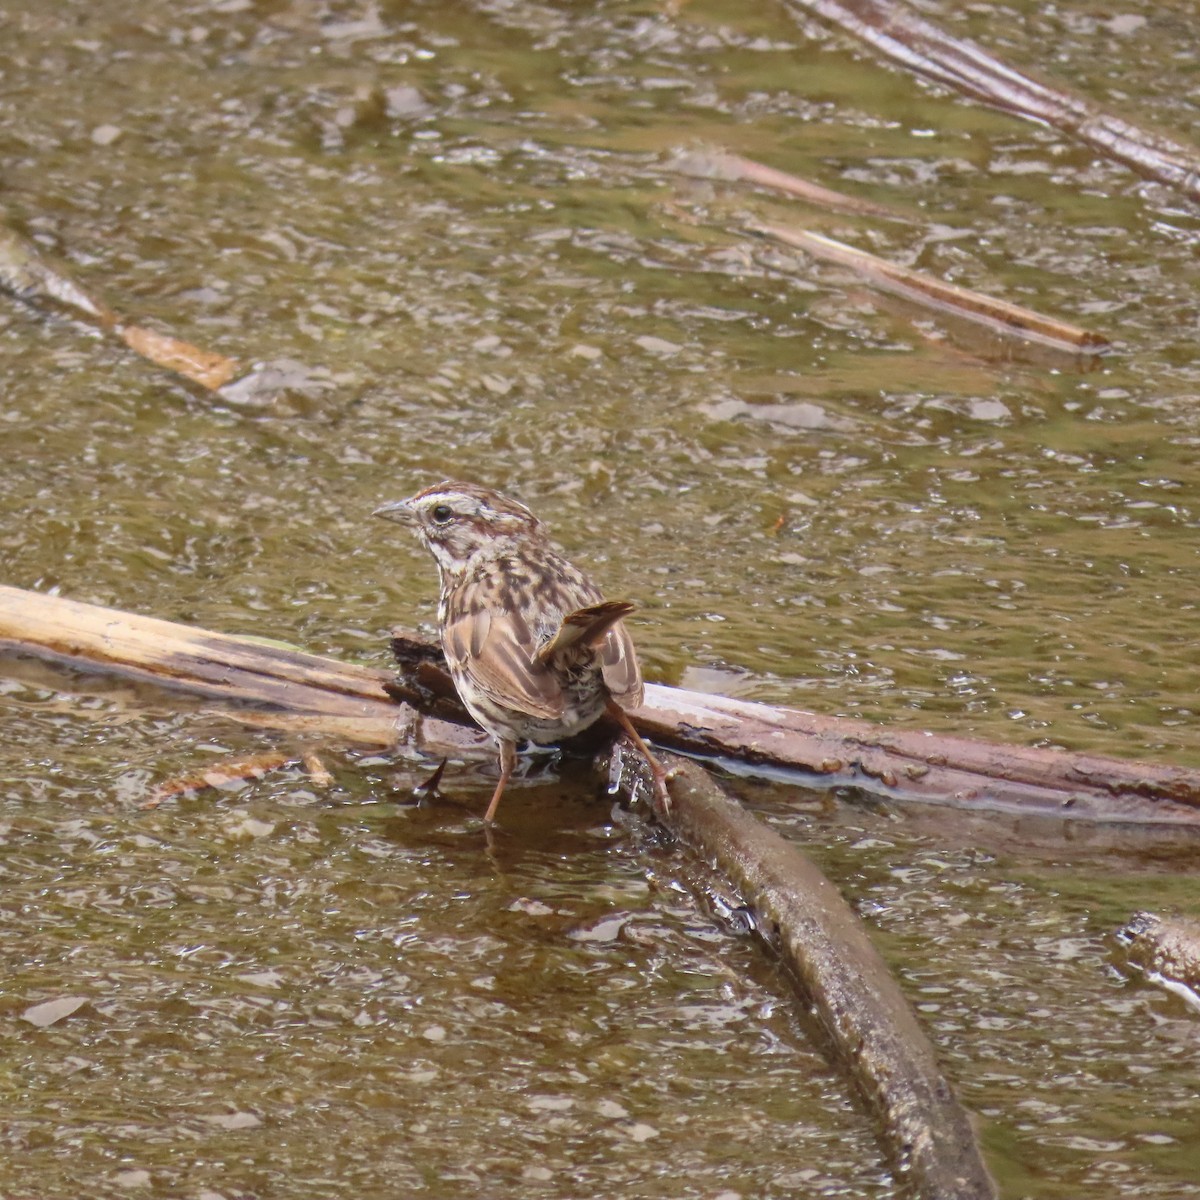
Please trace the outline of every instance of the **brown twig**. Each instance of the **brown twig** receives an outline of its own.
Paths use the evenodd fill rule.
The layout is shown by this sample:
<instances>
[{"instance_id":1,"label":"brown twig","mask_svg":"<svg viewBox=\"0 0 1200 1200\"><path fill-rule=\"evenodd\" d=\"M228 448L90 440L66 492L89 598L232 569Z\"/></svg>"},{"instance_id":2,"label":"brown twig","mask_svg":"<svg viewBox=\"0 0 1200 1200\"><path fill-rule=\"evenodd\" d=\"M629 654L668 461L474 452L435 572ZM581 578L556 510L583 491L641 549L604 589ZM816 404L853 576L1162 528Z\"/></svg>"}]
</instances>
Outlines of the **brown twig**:
<instances>
[{"instance_id":1,"label":"brown twig","mask_svg":"<svg viewBox=\"0 0 1200 1200\"><path fill-rule=\"evenodd\" d=\"M211 391L216 391L238 375L241 367L236 361L214 352L204 350L168 335L149 330L135 325L116 325L113 331L120 340L142 357L155 364L182 376Z\"/></svg>"},{"instance_id":2,"label":"brown twig","mask_svg":"<svg viewBox=\"0 0 1200 1200\"><path fill-rule=\"evenodd\" d=\"M170 799L212 789L223 789L232 784L254 779L260 779L270 772L297 760L281 753L268 753L244 759L223 761L192 775L175 777L157 786L150 798L138 807L151 811Z\"/></svg>"}]
</instances>

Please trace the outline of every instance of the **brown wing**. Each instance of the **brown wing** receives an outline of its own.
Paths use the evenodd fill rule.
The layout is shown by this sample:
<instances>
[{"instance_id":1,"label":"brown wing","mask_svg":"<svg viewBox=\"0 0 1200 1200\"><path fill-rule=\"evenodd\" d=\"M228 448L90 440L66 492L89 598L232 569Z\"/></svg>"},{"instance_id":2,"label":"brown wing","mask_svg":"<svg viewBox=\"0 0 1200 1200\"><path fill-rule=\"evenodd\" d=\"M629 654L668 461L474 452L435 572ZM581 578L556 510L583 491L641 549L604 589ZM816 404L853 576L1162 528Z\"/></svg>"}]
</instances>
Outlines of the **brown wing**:
<instances>
[{"instance_id":1,"label":"brown wing","mask_svg":"<svg viewBox=\"0 0 1200 1200\"><path fill-rule=\"evenodd\" d=\"M451 671L456 678L461 676L495 704L533 716L554 719L562 716L567 706L563 692L551 671L534 659L537 646L525 620L485 608L464 615L447 625L443 632L443 644Z\"/></svg>"},{"instance_id":2,"label":"brown wing","mask_svg":"<svg viewBox=\"0 0 1200 1200\"><path fill-rule=\"evenodd\" d=\"M640 669L631 638L622 623L618 622L609 632L600 650L600 659L604 681L613 699L623 708L630 709L640 707L643 701L644 691Z\"/></svg>"}]
</instances>

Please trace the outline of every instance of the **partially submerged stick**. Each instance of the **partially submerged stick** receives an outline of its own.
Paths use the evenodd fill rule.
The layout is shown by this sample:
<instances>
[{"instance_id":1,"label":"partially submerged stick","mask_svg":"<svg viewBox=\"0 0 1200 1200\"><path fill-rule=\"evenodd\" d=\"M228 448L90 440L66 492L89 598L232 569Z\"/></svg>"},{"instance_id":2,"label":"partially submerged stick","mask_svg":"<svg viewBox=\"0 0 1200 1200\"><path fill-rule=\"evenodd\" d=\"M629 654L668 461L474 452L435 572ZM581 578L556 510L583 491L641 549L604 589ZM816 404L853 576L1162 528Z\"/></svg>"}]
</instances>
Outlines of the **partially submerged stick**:
<instances>
[{"instance_id":1,"label":"partially submerged stick","mask_svg":"<svg viewBox=\"0 0 1200 1200\"><path fill-rule=\"evenodd\" d=\"M1006 811L1112 823L1200 826L1200 771L1092 754L1006 745L918 730L889 730L866 721L834 717L647 684L646 704L633 718L645 736L690 752L773 769L788 768L811 773L809 782L832 786L851 785L886 797L979 810Z\"/></svg>"},{"instance_id":2,"label":"partially submerged stick","mask_svg":"<svg viewBox=\"0 0 1200 1200\"><path fill-rule=\"evenodd\" d=\"M94 298L58 264L50 261L28 240L4 223L4 214L0 210L0 287L30 304L47 303L118 339L148 361L172 371L210 390L217 390L234 378L240 369L236 362L221 355L206 351L168 335L127 323L106 305Z\"/></svg>"},{"instance_id":3,"label":"partially submerged stick","mask_svg":"<svg viewBox=\"0 0 1200 1200\"><path fill-rule=\"evenodd\" d=\"M643 736L689 753L736 760L747 770L776 777L784 769L809 786L852 786L894 799L1134 825L1200 826L1200 771L1100 756L1017 747L915 731L888 731L869 722L830 717L650 684L644 706L631 715ZM308 735L374 746L401 745L432 753L458 752L476 743L479 735L455 731L445 720L419 719L413 708L396 703L395 672L339 662L281 645L219 633L0 585L0 648L35 654L86 669L114 671L234 706L226 714L249 725L288 729ZM437 648L415 639L396 639L418 666L411 698L427 697L438 674ZM439 716L457 717L449 693Z\"/></svg>"},{"instance_id":4,"label":"partially submerged stick","mask_svg":"<svg viewBox=\"0 0 1200 1200\"><path fill-rule=\"evenodd\" d=\"M643 706L630 715L639 732L656 742L692 754L727 760L750 775L758 770L775 779L783 769L810 787L850 786L898 800L1124 824L1200 826L1200 771L1089 754L1012 746L921 731L886 729L866 721L834 717L648 683ZM439 695L442 715L454 720L452 683L437 664L441 652L429 643L395 632L392 643L404 675L414 679L414 691L407 692L402 682L389 685L389 692L422 703L421 696Z\"/></svg>"},{"instance_id":5,"label":"partially submerged stick","mask_svg":"<svg viewBox=\"0 0 1200 1200\"><path fill-rule=\"evenodd\" d=\"M397 706L383 687L392 673L319 657L281 644L201 630L181 624L0 585L0 642L17 649L37 652L92 669L109 670L216 700L277 708L301 715L354 719L361 723L365 743L378 742L377 726L395 727Z\"/></svg>"},{"instance_id":6,"label":"partially submerged stick","mask_svg":"<svg viewBox=\"0 0 1200 1200\"><path fill-rule=\"evenodd\" d=\"M676 155L668 164L672 171L695 178L714 179L729 182L742 182L779 191L826 210L890 219L907 219L892 210L871 201L836 191L794 175L729 152L696 150Z\"/></svg>"},{"instance_id":7,"label":"partially submerged stick","mask_svg":"<svg viewBox=\"0 0 1200 1200\"><path fill-rule=\"evenodd\" d=\"M134 325L118 323L113 328L113 333L133 351L150 362L182 376L210 391L217 391L233 380L241 369L237 362L213 351L208 351L174 337Z\"/></svg>"},{"instance_id":8,"label":"partially submerged stick","mask_svg":"<svg viewBox=\"0 0 1200 1200\"><path fill-rule=\"evenodd\" d=\"M748 231L802 250L820 260L846 266L878 288L922 305L943 311L1011 336L1016 336L1058 349L1076 353L1101 354L1110 349L1110 342L1103 336L1023 307L945 282L830 238L803 229L767 224L749 224Z\"/></svg>"},{"instance_id":9,"label":"partially submerged stick","mask_svg":"<svg viewBox=\"0 0 1200 1200\"><path fill-rule=\"evenodd\" d=\"M982 1159L967 1113L956 1100L937 1063L935 1052L907 1001L867 934L866 928L834 886L800 850L751 815L695 764L670 758L672 811L667 821L687 845L729 879L755 911L759 926L776 933L775 945L794 977L802 1002L818 1018L839 1060L849 1069L884 1133L883 1139L899 1179L924 1200L991 1200L997 1193Z\"/></svg>"},{"instance_id":10,"label":"partially submerged stick","mask_svg":"<svg viewBox=\"0 0 1200 1200\"><path fill-rule=\"evenodd\" d=\"M910 70L1001 110L1054 127L1142 175L1176 188L1193 199L1200 200L1200 152L1106 112L1083 98L1041 82L1003 62L969 40L957 38L894 0L787 0L790 7L810 13L841 28Z\"/></svg>"},{"instance_id":11,"label":"partially submerged stick","mask_svg":"<svg viewBox=\"0 0 1200 1200\"><path fill-rule=\"evenodd\" d=\"M156 809L166 802L188 794L214 789L220 789L252 779L261 779L271 772L299 761L277 751L242 759L223 761L195 774L175 777L157 786L149 798L138 806L144 810Z\"/></svg>"}]
</instances>

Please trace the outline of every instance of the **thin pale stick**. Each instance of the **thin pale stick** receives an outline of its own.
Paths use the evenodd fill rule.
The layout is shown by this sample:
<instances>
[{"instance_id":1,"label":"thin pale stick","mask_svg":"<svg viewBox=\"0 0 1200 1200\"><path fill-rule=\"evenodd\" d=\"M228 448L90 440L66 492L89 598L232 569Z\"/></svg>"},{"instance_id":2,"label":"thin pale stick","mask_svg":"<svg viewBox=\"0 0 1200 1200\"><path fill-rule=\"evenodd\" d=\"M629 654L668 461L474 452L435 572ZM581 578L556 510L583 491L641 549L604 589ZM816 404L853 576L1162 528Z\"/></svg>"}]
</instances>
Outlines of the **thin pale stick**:
<instances>
[{"instance_id":1,"label":"thin pale stick","mask_svg":"<svg viewBox=\"0 0 1200 1200\"><path fill-rule=\"evenodd\" d=\"M693 151L676 156L668 165L676 172L690 177L731 182L742 182L783 192L823 209L891 219L910 220L901 214L876 203L829 189L805 179L737 155L722 151Z\"/></svg>"}]
</instances>

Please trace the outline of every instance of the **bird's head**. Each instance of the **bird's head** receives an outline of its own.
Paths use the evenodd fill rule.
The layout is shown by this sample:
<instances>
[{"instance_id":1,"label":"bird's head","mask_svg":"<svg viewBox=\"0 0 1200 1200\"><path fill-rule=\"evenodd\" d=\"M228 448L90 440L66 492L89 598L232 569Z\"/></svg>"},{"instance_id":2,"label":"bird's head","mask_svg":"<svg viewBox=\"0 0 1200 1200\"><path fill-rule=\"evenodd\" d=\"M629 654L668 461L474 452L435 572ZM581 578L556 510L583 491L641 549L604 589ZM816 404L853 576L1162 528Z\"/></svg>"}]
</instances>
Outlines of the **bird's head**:
<instances>
[{"instance_id":1,"label":"bird's head","mask_svg":"<svg viewBox=\"0 0 1200 1200\"><path fill-rule=\"evenodd\" d=\"M434 556L444 576L454 577L463 572L480 555L488 557L511 548L514 542L545 536L544 526L523 504L498 492L474 484L457 481L444 481L424 489L408 499L387 504L374 511L374 515L411 525Z\"/></svg>"}]
</instances>

